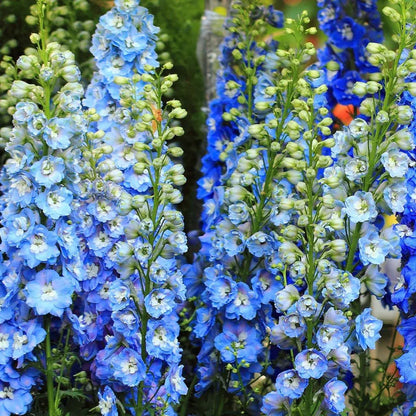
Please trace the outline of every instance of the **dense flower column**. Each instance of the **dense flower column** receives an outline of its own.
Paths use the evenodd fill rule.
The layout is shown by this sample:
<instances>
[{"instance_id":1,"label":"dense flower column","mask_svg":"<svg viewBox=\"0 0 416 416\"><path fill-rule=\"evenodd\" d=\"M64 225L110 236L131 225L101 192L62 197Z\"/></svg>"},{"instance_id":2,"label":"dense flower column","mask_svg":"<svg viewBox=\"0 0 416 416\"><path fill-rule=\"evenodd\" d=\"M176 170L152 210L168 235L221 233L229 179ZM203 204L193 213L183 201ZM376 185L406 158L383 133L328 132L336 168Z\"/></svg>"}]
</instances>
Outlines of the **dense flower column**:
<instances>
[{"instance_id":1,"label":"dense flower column","mask_svg":"<svg viewBox=\"0 0 416 416\"><path fill-rule=\"evenodd\" d=\"M178 257L187 250L182 215L173 207L183 199L176 188L185 182L182 165L172 162L171 157L181 156L182 150L175 146L168 146L168 142L183 130L170 124L186 115L177 100L170 100L162 109L162 96L177 77L173 74L164 76L145 74L141 76L137 74L132 79L120 78L123 108L131 114L130 131L134 129L137 135L132 151L134 158L134 171L129 179L141 184L140 190L134 191L124 186L122 172L116 169L103 152L108 147L103 134L88 133L90 152L90 169L84 179L91 181L93 191L86 193L85 207L92 209L91 216L96 228L92 234L84 234L85 260L101 266L94 277L95 285L90 278L83 282L86 298L84 315L73 318L79 329L78 338L86 353L94 352L89 358L95 357L92 366L93 375L102 384L106 384L119 393L120 402L133 414L175 414L172 407L187 390L182 378L181 351L178 341L179 329L177 310L178 303L185 300L185 288L177 265ZM103 414L107 415L106 399L113 403L110 411L116 411L115 401L111 401L112 391L108 386L101 397L100 406ZM103 344L102 337L93 339L98 330L107 335ZM115 218L102 218L103 212ZM86 324L87 315L95 317ZM101 182L101 193L95 186ZM162 69L171 68L169 63Z\"/></svg>"},{"instance_id":2,"label":"dense flower column","mask_svg":"<svg viewBox=\"0 0 416 416\"><path fill-rule=\"evenodd\" d=\"M72 301L72 296L78 285L76 278L70 271L70 265L79 262L79 242L76 236L74 209L78 196L80 146L84 139L87 125L81 110L81 98L84 90L80 84L80 73L74 62L74 54L63 50L59 44L48 42L48 34L45 28L46 5L40 0L37 5L40 25L40 34L32 34L31 39L38 49L31 49L16 62L22 80L14 81L9 94L18 100L13 117L13 128L5 150L10 156L1 173L2 183L0 230L2 242L1 247L2 262L1 266L0 375L0 411L1 415L26 414L32 399L30 392L34 385L41 385L40 372L45 375L49 415L59 415L59 406L63 391L65 371L69 356L68 344L69 338L63 327L64 320ZM56 351L52 357L52 346Z\"/></svg>"},{"instance_id":3,"label":"dense flower column","mask_svg":"<svg viewBox=\"0 0 416 416\"><path fill-rule=\"evenodd\" d=\"M143 415L174 414L173 408L187 389L182 379L181 352L178 341L179 327L176 309L179 302L184 300L185 289L177 265L177 257L187 250L182 215L173 207L183 199L176 187L184 184L183 166L170 160L181 156L183 152L178 146L168 146L168 141L183 134L183 129L175 124L187 114L177 100L170 100L163 109L162 97L177 79L177 75L153 75L155 70L149 63L156 65L155 36L158 30L152 24L153 17L135 1L117 1L114 8L101 19L94 37L92 50L96 59L98 69L88 90L84 104L90 108L87 113L96 121L87 136L83 168L84 202L80 207L86 276L82 279L79 297L80 310L71 317L84 358L91 361L92 376L102 385L108 385L100 395L99 407L103 415L117 413L117 403L132 414ZM162 71L170 70L172 66L166 63ZM120 400L115 399L114 390Z\"/></svg>"},{"instance_id":4,"label":"dense flower column","mask_svg":"<svg viewBox=\"0 0 416 416\"><path fill-rule=\"evenodd\" d=\"M383 35L380 16L377 6L377 0L364 1L360 0L345 1L323 0L318 2L319 9L318 14L318 19L321 29L328 37L323 48L318 50L318 65L325 71L328 88L327 96L329 108L334 111L334 116L345 125L354 116L361 101L352 91L355 82L364 80L368 74L377 72L377 67L369 62L366 47L369 42L382 42Z\"/></svg>"},{"instance_id":5,"label":"dense flower column","mask_svg":"<svg viewBox=\"0 0 416 416\"><path fill-rule=\"evenodd\" d=\"M146 64L157 65L156 42L156 35L159 29L153 25L153 16L143 7L139 6L139 1L129 1L117 0L111 10L101 17L94 35L91 49L97 68L87 89L83 104L87 108L91 123L83 156L83 191L86 201L92 193L95 199L89 205L83 204L79 209L82 236L84 241L83 266L76 268L81 280L77 311L72 317L74 327L77 332L77 341L80 345L83 358L89 362L103 346L104 337L108 332L107 325L110 321L111 310L108 304L108 286L115 277L114 271L117 242L124 238L124 227L126 222L119 215L117 209L119 195L124 190L128 193L133 194L146 191L149 185L149 179L143 174L138 179L133 167L136 162L133 145L138 140L131 116L131 109L122 106L123 98L120 94L121 84L115 81L122 76L132 78L135 74L144 74ZM141 81L134 84L134 90L137 94L145 84ZM126 98L131 91L125 86Z\"/></svg>"},{"instance_id":6,"label":"dense flower column","mask_svg":"<svg viewBox=\"0 0 416 416\"><path fill-rule=\"evenodd\" d=\"M362 116L353 120L349 127L325 141L313 140L313 108L307 108L308 101L297 104L298 117L296 130L300 132L308 167L303 174L304 179L295 186L296 193L283 203L282 208L291 209L298 205L297 233L301 244L281 243L279 255L289 274L298 259L304 265L302 278L293 285L288 285L276 296L275 307L281 315L276 326L271 328L272 339L280 348L293 350L293 368L279 373L276 379L276 391L265 396L263 410L265 414L342 414L345 406L343 395L346 391L353 354L359 354L356 387L350 393L350 402L356 414L378 413L383 406L392 406L396 398L389 403L383 399L383 393L389 382L385 376L386 364L382 363L383 374L378 389L373 393L369 392L368 348L374 348L382 323L371 315L370 308L362 310L359 297L362 282L372 295L383 297L388 280L379 268L387 257L400 257L399 235L394 228L382 230L382 215L403 212L405 191L404 177L409 167L409 159L405 152L414 146L406 126L413 119L409 106L400 105L406 71L413 60L402 56L403 49L414 42L405 23L410 7L402 2L399 12L389 8L385 14L392 15L400 22L397 51L391 51L382 45L371 43L367 46L370 63L379 66L380 83L372 82L355 84L354 93L366 96L359 109ZM331 145L331 157L322 155L321 146ZM305 121L310 129L305 129Z\"/></svg>"},{"instance_id":7,"label":"dense flower column","mask_svg":"<svg viewBox=\"0 0 416 416\"><path fill-rule=\"evenodd\" d=\"M264 380L271 369L268 361L277 357L270 357L267 325L272 313L271 304L277 291L281 289L283 280L276 251L280 245L280 228L290 220L291 213L278 208L279 201L291 193L291 183L296 183L301 176L293 167L294 163L304 163L295 159L301 153L291 146L288 134L292 125L293 102L300 94L301 65L308 61L315 51L312 44L305 42L297 22L289 20L287 30L289 34L296 30L296 39L302 46L297 49L278 49L274 56L274 79L269 81L269 87L264 91L262 85L257 96L263 95L265 101L257 101L256 111L269 111L273 102L277 102L263 124L252 124L248 126L248 140L241 143L237 142L227 154L227 170L222 179L223 186L215 189L221 196L210 232L201 237L202 252L206 257L205 263L197 263L203 269L201 303L197 309L194 325L194 334L203 341L198 359L200 380L196 387L199 395L210 388L215 389L219 379L230 393L235 393L235 411L259 412L259 395L265 383L255 385L255 380ZM301 25L304 33L315 32L314 28L308 29L304 27L310 19L303 14ZM224 401L220 402L213 414L221 414ZM190 291L195 290L192 279L189 274Z\"/></svg>"}]
</instances>

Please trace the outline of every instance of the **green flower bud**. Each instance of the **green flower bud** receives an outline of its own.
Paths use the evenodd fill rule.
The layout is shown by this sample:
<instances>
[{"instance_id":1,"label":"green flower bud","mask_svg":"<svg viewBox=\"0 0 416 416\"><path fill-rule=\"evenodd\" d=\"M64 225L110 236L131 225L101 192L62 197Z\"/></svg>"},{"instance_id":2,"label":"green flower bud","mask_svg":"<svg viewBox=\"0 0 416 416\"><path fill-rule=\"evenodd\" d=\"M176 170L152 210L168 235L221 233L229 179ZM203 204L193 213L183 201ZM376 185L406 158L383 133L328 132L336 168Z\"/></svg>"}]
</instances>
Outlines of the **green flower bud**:
<instances>
[{"instance_id":1,"label":"green flower bud","mask_svg":"<svg viewBox=\"0 0 416 416\"><path fill-rule=\"evenodd\" d=\"M410 124L413 119L413 112L410 106L398 106L397 109L398 110L397 119L399 124Z\"/></svg>"},{"instance_id":2,"label":"green flower bud","mask_svg":"<svg viewBox=\"0 0 416 416\"><path fill-rule=\"evenodd\" d=\"M290 170L286 172L285 171L284 176L288 181L294 185L295 185L300 181L303 179L303 173L297 170Z\"/></svg>"},{"instance_id":3,"label":"green flower bud","mask_svg":"<svg viewBox=\"0 0 416 416\"><path fill-rule=\"evenodd\" d=\"M173 157L181 157L183 154L184 153L182 148L178 147L172 147L168 149L168 154L172 156Z\"/></svg>"},{"instance_id":4,"label":"green flower bud","mask_svg":"<svg viewBox=\"0 0 416 416\"><path fill-rule=\"evenodd\" d=\"M356 96L362 97L366 95L367 93L367 86L365 82L356 82L354 85L352 90L353 94L358 95Z\"/></svg>"},{"instance_id":5,"label":"green flower bud","mask_svg":"<svg viewBox=\"0 0 416 416\"><path fill-rule=\"evenodd\" d=\"M40 35L37 33L32 33L30 36L30 41L34 44L38 44L40 41Z\"/></svg>"},{"instance_id":6,"label":"green flower bud","mask_svg":"<svg viewBox=\"0 0 416 416\"><path fill-rule=\"evenodd\" d=\"M379 91L380 91L382 87L381 84L378 83L374 81L368 81L366 85L366 90L368 94L375 94Z\"/></svg>"},{"instance_id":7,"label":"green flower bud","mask_svg":"<svg viewBox=\"0 0 416 416\"><path fill-rule=\"evenodd\" d=\"M359 108L361 114L368 116L370 116L375 113L376 109L377 100L375 100L371 98L367 98L363 100Z\"/></svg>"},{"instance_id":8,"label":"green flower bud","mask_svg":"<svg viewBox=\"0 0 416 416\"><path fill-rule=\"evenodd\" d=\"M237 60L241 60L243 56L240 50L236 49L235 48L232 52L233 57Z\"/></svg>"},{"instance_id":9,"label":"green flower bud","mask_svg":"<svg viewBox=\"0 0 416 416\"><path fill-rule=\"evenodd\" d=\"M258 102L255 104L255 108L260 111L264 111L270 108L270 103L266 102Z\"/></svg>"}]
</instances>

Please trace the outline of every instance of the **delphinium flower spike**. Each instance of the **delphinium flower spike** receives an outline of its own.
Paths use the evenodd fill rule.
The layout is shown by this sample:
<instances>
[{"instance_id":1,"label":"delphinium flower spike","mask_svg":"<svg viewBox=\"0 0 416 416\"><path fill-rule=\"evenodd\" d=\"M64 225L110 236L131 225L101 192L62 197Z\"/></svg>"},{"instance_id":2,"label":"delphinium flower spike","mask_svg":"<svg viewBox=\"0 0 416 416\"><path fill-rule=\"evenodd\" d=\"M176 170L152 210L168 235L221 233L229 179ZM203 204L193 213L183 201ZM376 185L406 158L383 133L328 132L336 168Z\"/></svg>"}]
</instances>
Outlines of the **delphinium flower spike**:
<instances>
[{"instance_id":1,"label":"delphinium flower spike","mask_svg":"<svg viewBox=\"0 0 416 416\"><path fill-rule=\"evenodd\" d=\"M221 178L221 185L214 188L219 198L212 214L211 225L201 239L202 245L201 253L206 259L195 264L203 268L201 302L197 306L193 333L203 341L198 359L199 382L196 387L199 394L210 394L205 391L211 388L217 396L224 397L224 392L234 393L234 404L227 404L237 411L258 413L260 409L259 400L263 388L267 388L273 368L278 366L279 357L289 359L285 352L281 357L271 356L270 331L273 311L271 306L276 294L284 285L282 264L277 251L281 244L280 229L289 222L292 210L278 208L280 201L286 199L301 175L293 166L304 166L305 162L299 159L303 147L293 146L289 138L297 132L291 132L293 104L302 92L301 75L303 66L316 51L311 43L305 42L295 22L290 19L287 33L293 33L291 25L296 26L299 44L303 45L297 49L279 49L267 56L274 59L270 65L268 87L257 84L253 96L258 98L254 110L262 115L251 118L243 140L239 137L223 151L223 157L227 162L226 169ZM224 116L235 123L246 114L232 108ZM306 34L315 30L304 27L310 20L306 15L302 15L302 28ZM285 227L288 238L297 239L296 228ZM245 7L238 9L234 21L245 18ZM214 414L221 414L224 398L214 410ZM192 276L188 276L190 284L188 291L194 293ZM225 391L218 391L218 381Z\"/></svg>"},{"instance_id":2,"label":"delphinium flower spike","mask_svg":"<svg viewBox=\"0 0 416 416\"><path fill-rule=\"evenodd\" d=\"M381 321L372 316L370 308L361 308L360 287L364 285L369 293L379 298L384 297L388 280L380 268L386 258L400 257L399 235L394 227L383 229L382 214L401 213L404 209L402 201L406 193L403 178L408 169L409 159L405 152L414 146L406 127L412 120L411 108L401 104L405 70L412 62L403 52L406 47L414 45L414 39L406 25L406 19L411 13L411 4L399 2L399 12L392 9L400 23L397 50L393 51L380 44L372 42L366 46L370 62L379 68L379 82L357 83L352 92L364 98L359 108L361 116L354 119L344 131L331 137L331 131L322 119L316 126L316 103L308 99L295 103L297 116L292 127L300 137L297 142L304 150L304 159L308 164L295 188L296 192L283 202L282 208L297 210L296 230L301 239L294 243L283 243L279 248L279 257L290 277L293 266L300 260L303 265L303 276L299 281L285 286L275 299L276 310L280 315L276 326L271 328L272 339L279 347L293 351L292 367L278 374L276 380L276 391L265 396L263 412L272 415L278 408L281 414L341 414L345 408L344 394L348 389L352 359L357 360L357 376L353 381L356 387L349 392L350 405L356 414L378 413L383 406L393 405L395 398L388 404L381 403L385 379L374 394L369 389L369 362L368 349L373 349L380 336ZM303 89L306 97L311 97L326 86L308 92L312 85L318 85L318 78ZM322 147L330 147L330 156L323 152ZM319 135L330 136L323 141Z\"/></svg>"},{"instance_id":3,"label":"delphinium flower spike","mask_svg":"<svg viewBox=\"0 0 416 416\"><path fill-rule=\"evenodd\" d=\"M31 35L31 40L38 49L31 49L16 62L21 79L13 83L9 92L18 102L13 115L13 129L5 149L10 157L1 172L2 189L0 227L2 260L0 289L2 293L0 309L0 411L1 415L26 414L32 401L31 390L35 385L40 386L45 380L49 415L59 415L59 404L63 393L61 388L69 351L56 340L69 341L64 324L78 282L75 275L71 273L71 265L79 262L80 255L75 223L74 207L78 198L80 159L80 147L84 140L87 125L81 110L81 100L83 89L80 83L80 73L74 62L73 53L63 50L59 44L49 41L45 24L46 5L42 0L37 2L40 31ZM60 351L64 352L63 361L59 355ZM52 346L56 353L52 357Z\"/></svg>"},{"instance_id":4,"label":"delphinium flower spike","mask_svg":"<svg viewBox=\"0 0 416 416\"><path fill-rule=\"evenodd\" d=\"M102 18L94 37L92 50L96 56L98 68L84 103L91 108L87 111L96 121L87 136L84 171L85 200L78 211L83 220L84 261L88 275L82 285L80 313L71 316L78 330L77 338L86 359L92 360L91 369L94 379L107 388L100 394L99 406L103 415L117 411L117 402L128 414L145 415L172 415L181 395L185 394L187 390L182 377L181 352L178 341L179 329L177 304L184 300L185 288L177 265L178 259L187 249L182 215L173 207L183 199L177 187L184 184L183 166L171 159L182 155L182 149L167 142L183 134L183 129L173 123L187 115L178 100L170 100L163 106L163 96L177 79L176 74L166 74L173 66L166 63L158 72L151 64L156 64L155 37L157 30L152 24L152 16L135 1L116 1L115 7Z\"/></svg>"},{"instance_id":5,"label":"delphinium flower spike","mask_svg":"<svg viewBox=\"0 0 416 416\"><path fill-rule=\"evenodd\" d=\"M275 49L276 43L272 41L267 43L261 40L265 35L268 27L279 28L283 23L283 14L271 7L266 8L256 1L251 3L249 13L245 16L240 16L238 22L232 19L233 15L237 15L239 7L245 7L246 3L242 4L236 1L231 9L231 17L226 25L228 33L221 45L220 68L217 75L217 97L210 102L209 106L210 110L207 122L208 129L206 153L202 159L201 178L198 182L198 197L204 201L204 208L201 225L203 230L209 227L214 216L213 211L218 197L215 191L216 187L221 186L221 177L227 165L227 154L233 148L234 142L240 143L247 140L247 127L261 116L261 112L255 111L255 86L264 72L264 62L267 52Z\"/></svg>"}]
</instances>

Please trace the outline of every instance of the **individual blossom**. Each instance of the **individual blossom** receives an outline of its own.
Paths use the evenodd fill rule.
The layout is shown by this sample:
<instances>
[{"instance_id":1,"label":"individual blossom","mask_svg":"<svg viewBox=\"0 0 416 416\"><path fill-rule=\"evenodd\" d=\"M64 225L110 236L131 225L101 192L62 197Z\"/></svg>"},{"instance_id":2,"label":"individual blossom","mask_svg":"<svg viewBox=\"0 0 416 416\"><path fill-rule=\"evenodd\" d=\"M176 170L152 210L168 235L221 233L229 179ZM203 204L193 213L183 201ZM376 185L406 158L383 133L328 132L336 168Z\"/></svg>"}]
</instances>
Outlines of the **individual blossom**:
<instances>
[{"instance_id":1,"label":"individual blossom","mask_svg":"<svg viewBox=\"0 0 416 416\"><path fill-rule=\"evenodd\" d=\"M345 211L353 223L363 222L371 220L374 220L378 213L376 207L372 194L368 192L357 191L353 196L348 197L345 201Z\"/></svg>"},{"instance_id":2,"label":"individual blossom","mask_svg":"<svg viewBox=\"0 0 416 416\"><path fill-rule=\"evenodd\" d=\"M303 379L313 378L317 379L321 378L326 371L328 367L327 361L324 355L318 351L313 349L301 351L295 358L295 366L296 370L300 377L305 378Z\"/></svg>"},{"instance_id":3,"label":"individual blossom","mask_svg":"<svg viewBox=\"0 0 416 416\"><path fill-rule=\"evenodd\" d=\"M283 395L291 399L300 398L308 384L308 380L300 377L295 371L291 370L287 370L279 374L276 379L276 389Z\"/></svg>"},{"instance_id":4,"label":"individual blossom","mask_svg":"<svg viewBox=\"0 0 416 416\"><path fill-rule=\"evenodd\" d=\"M70 306L72 302L71 297L74 291L74 285L68 284L56 271L44 269L36 274L35 278L27 283L25 289L27 296L26 302L28 305L36 310L37 314L42 315L51 314L55 316L61 317L66 308Z\"/></svg>"},{"instance_id":5,"label":"individual blossom","mask_svg":"<svg viewBox=\"0 0 416 416\"><path fill-rule=\"evenodd\" d=\"M356 324L356 334L359 345L364 349L368 347L374 349L375 347L375 343L381 336L379 333L382 327L382 321L372 316L370 308L366 308L355 320Z\"/></svg>"},{"instance_id":6,"label":"individual blossom","mask_svg":"<svg viewBox=\"0 0 416 416\"><path fill-rule=\"evenodd\" d=\"M331 412L337 414L341 414L345 407L345 401L344 394L347 389L346 383L336 379L332 379L327 382L323 388L325 397L324 398L324 404L326 408Z\"/></svg>"}]
</instances>

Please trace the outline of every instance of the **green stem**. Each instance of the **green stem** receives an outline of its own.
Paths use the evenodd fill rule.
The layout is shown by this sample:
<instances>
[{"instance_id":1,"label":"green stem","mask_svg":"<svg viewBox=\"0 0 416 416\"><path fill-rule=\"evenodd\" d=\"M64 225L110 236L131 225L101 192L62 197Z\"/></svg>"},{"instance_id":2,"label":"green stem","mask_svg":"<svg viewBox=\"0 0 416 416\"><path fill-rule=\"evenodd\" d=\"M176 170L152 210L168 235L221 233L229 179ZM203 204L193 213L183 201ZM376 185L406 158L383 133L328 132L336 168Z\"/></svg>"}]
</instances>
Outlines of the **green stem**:
<instances>
[{"instance_id":1,"label":"green stem","mask_svg":"<svg viewBox=\"0 0 416 416\"><path fill-rule=\"evenodd\" d=\"M49 416L56 416L56 410L54 396L54 388L53 381L54 377L53 370L53 359L51 350L50 327L50 317L46 315L45 319L46 323L46 338L45 342L46 364L46 372L47 392Z\"/></svg>"},{"instance_id":2,"label":"green stem","mask_svg":"<svg viewBox=\"0 0 416 416\"><path fill-rule=\"evenodd\" d=\"M191 384L188 389L188 392L184 399L182 403L180 412L180 416L185 416L187 415L188 405L190 397L192 394L195 385L196 385L198 378L197 380L197 375L195 374L192 380Z\"/></svg>"},{"instance_id":3,"label":"green stem","mask_svg":"<svg viewBox=\"0 0 416 416\"><path fill-rule=\"evenodd\" d=\"M366 416L367 413L366 410L368 400L367 393L367 389L368 369L369 365L368 364L368 351L366 350L359 354L360 367L359 386L360 384L359 399L359 404L357 414L361 416Z\"/></svg>"},{"instance_id":4,"label":"green stem","mask_svg":"<svg viewBox=\"0 0 416 416\"><path fill-rule=\"evenodd\" d=\"M224 407L225 395L223 391L221 395L220 393L220 397L217 408L216 409L215 416L222 416L222 412Z\"/></svg>"},{"instance_id":5,"label":"green stem","mask_svg":"<svg viewBox=\"0 0 416 416\"><path fill-rule=\"evenodd\" d=\"M60 395L61 381L61 377L63 376L65 368L63 364L64 364L69 348L69 339L70 331L68 328L67 333L66 339L65 341L64 352L60 370L60 376L56 390L55 399L55 408L59 408ZM61 344L61 339L60 342Z\"/></svg>"}]
</instances>

